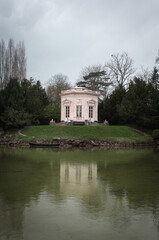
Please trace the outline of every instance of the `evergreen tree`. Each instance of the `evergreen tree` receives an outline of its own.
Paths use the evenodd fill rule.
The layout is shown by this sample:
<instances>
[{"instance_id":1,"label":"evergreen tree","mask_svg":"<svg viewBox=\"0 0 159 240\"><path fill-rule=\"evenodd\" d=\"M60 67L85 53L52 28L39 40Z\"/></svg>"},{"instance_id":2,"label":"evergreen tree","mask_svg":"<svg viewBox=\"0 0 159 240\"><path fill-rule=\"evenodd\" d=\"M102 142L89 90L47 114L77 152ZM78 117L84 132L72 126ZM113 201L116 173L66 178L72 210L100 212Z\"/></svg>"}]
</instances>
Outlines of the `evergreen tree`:
<instances>
[{"instance_id":1,"label":"evergreen tree","mask_svg":"<svg viewBox=\"0 0 159 240\"><path fill-rule=\"evenodd\" d=\"M108 88L111 84L111 83L107 74L103 67L100 65L93 65L83 68L83 69L81 73L80 80L76 83L78 87L85 87L91 90L99 91L100 93L101 98L105 98L107 94Z\"/></svg>"},{"instance_id":2,"label":"evergreen tree","mask_svg":"<svg viewBox=\"0 0 159 240\"><path fill-rule=\"evenodd\" d=\"M0 121L1 126L5 128L17 128L22 127L29 124L38 124L42 123L43 119L43 113L45 108L48 104L48 100L46 94L45 89L43 89L39 81L35 82L31 79L30 81L26 79L22 80L21 85L17 79L11 79L7 85L5 89L0 91L0 108L1 112Z\"/></svg>"},{"instance_id":3,"label":"evergreen tree","mask_svg":"<svg viewBox=\"0 0 159 240\"><path fill-rule=\"evenodd\" d=\"M118 108L118 111L121 118L124 122L125 123L137 124L138 125L150 128L156 128L159 124L159 91L155 88L154 87L152 83L147 83L141 79L137 78L135 78L130 84L127 92L121 104Z\"/></svg>"},{"instance_id":4,"label":"evergreen tree","mask_svg":"<svg viewBox=\"0 0 159 240\"><path fill-rule=\"evenodd\" d=\"M103 105L103 120L107 119L109 123L112 124L121 124L123 122L120 116L118 111L118 107L119 107L126 93L126 92L125 88L121 87L118 87L104 100Z\"/></svg>"},{"instance_id":5,"label":"evergreen tree","mask_svg":"<svg viewBox=\"0 0 159 240\"><path fill-rule=\"evenodd\" d=\"M156 66L155 66L152 73L151 81L155 88L156 87L159 91L159 71Z\"/></svg>"},{"instance_id":6,"label":"evergreen tree","mask_svg":"<svg viewBox=\"0 0 159 240\"><path fill-rule=\"evenodd\" d=\"M4 105L6 109L8 107L11 108L18 110L21 110L23 108L24 104L24 96L22 95L21 88L20 84L17 79L11 79L7 85L3 92L4 100Z\"/></svg>"}]
</instances>

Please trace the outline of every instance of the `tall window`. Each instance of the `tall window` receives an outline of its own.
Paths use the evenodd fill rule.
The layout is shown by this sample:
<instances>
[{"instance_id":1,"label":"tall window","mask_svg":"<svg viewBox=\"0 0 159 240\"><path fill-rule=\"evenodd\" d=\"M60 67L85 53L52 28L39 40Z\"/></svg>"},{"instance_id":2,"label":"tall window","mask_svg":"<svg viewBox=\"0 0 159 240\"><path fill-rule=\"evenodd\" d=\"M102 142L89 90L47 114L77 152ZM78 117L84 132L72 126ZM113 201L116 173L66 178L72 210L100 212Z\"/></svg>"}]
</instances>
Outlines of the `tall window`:
<instances>
[{"instance_id":1,"label":"tall window","mask_svg":"<svg viewBox=\"0 0 159 240\"><path fill-rule=\"evenodd\" d=\"M83 106L79 105L77 106L76 107L76 116L78 117L82 117L82 107Z\"/></svg>"},{"instance_id":2,"label":"tall window","mask_svg":"<svg viewBox=\"0 0 159 240\"><path fill-rule=\"evenodd\" d=\"M93 106L89 106L89 118L93 118Z\"/></svg>"},{"instance_id":3,"label":"tall window","mask_svg":"<svg viewBox=\"0 0 159 240\"><path fill-rule=\"evenodd\" d=\"M70 107L68 106L66 106L66 118L69 118L70 116Z\"/></svg>"}]
</instances>

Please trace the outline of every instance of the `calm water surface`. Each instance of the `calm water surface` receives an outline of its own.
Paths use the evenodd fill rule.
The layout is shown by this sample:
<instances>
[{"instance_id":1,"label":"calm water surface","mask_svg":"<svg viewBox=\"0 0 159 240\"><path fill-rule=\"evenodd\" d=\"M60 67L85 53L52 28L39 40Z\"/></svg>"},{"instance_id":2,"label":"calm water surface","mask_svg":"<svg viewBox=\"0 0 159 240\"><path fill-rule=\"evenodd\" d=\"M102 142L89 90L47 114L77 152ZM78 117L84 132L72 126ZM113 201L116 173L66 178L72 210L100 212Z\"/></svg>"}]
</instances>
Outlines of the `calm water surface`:
<instances>
[{"instance_id":1,"label":"calm water surface","mask_svg":"<svg viewBox=\"0 0 159 240\"><path fill-rule=\"evenodd\" d=\"M159 239L159 150L155 149L112 150L94 151L89 150L85 151L76 150L72 151L64 151L49 149L28 149L0 148L0 240L71 240L69 239L78 240L121 240L155 240Z\"/></svg>"}]
</instances>

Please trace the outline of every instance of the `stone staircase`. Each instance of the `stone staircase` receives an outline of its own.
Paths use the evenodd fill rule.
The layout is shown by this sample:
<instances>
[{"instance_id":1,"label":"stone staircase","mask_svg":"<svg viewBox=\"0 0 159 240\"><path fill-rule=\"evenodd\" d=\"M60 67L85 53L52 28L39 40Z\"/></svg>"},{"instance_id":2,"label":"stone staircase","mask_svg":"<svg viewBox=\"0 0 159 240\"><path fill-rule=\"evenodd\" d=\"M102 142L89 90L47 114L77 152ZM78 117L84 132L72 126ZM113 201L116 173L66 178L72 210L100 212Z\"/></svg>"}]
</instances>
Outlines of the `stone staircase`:
<instances>
[{"instance_id":1,"label":"stone staircase","mask_svg":"<svg viewBox=\"0 0 159 240\"><path fill-rule=\"evenodd\" d=\"M81 125L79 126L85 125L85 122L83 121L73 121L73 125Z\"/></svg>"}]
</instances>

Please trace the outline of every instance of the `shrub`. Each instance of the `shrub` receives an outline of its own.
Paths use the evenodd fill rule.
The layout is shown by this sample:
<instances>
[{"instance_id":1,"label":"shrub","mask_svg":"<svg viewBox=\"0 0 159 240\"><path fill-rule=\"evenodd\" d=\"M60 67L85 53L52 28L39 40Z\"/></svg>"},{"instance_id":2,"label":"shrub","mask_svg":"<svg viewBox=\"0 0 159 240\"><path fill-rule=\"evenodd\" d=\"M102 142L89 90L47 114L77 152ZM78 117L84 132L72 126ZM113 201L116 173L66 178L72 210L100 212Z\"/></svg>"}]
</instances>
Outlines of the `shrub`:
<instances>
[{"instance_id":1,"label":"shrub","mask_svg":"<svg viewBox=\"0 0 159 240\"><path fill-rule=\"evenodd\" d=\"M31 115L26 112L23 110L19 111L12 108L7 108L3 114L1 115L0 120L2 123L3 128L6 129L17 128L21 128L27 125L30 125L31 123Z\"/></svg>"},{"instance_id":2,"label":"shrub","mask_svg":"<svg viewBox=\"0 0 159 240\"><path fill-rule=\"evenodd\" d=\"M157 129L153 131L152 136L154 140L155 141L159 141L159 129Z\"/></svg>"}]
</instances>

